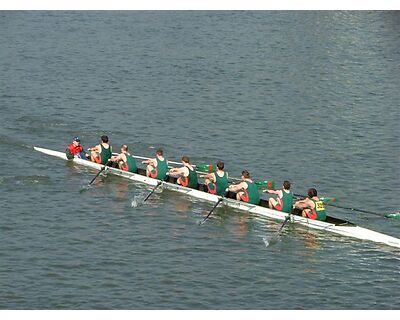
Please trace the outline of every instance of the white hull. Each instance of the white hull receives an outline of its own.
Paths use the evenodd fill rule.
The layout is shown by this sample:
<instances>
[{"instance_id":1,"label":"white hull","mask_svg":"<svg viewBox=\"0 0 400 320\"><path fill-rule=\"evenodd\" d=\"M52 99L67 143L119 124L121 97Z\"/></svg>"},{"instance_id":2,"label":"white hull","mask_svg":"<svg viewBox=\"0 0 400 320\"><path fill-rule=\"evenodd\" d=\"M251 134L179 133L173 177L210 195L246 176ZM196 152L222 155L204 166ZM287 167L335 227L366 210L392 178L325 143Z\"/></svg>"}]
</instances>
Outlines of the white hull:
<instances>
[{"instance_id":1,"label":"white hull","mask_svg":"<svg viewBox=\"0 0 400 320\"><path fill-rule=\"evenodd\" d=\"M330 223L309 219L295 215L291 215L291 221L314 229L327 231L338 234L363 240L367 240L388 245L394 247L400 248L400 239L377 232L354 225L337 225ZM284 221L288 214L261 206L253 205L227 198L224 198L222 202L227 206L277 220ZM162 182L163 188L176 191L200 199L216 203L220 197L201 191L183 187L179 185L167 182ZM155 179L109 167L108 172L134 181L153 186L155 186L161 181ZM99 170L104 166L83 159L75 158L72 160L77 164ZM37 147L34 147L35 150L40 152L66 160L65 153Z\"/></svg>"}]
</instances>

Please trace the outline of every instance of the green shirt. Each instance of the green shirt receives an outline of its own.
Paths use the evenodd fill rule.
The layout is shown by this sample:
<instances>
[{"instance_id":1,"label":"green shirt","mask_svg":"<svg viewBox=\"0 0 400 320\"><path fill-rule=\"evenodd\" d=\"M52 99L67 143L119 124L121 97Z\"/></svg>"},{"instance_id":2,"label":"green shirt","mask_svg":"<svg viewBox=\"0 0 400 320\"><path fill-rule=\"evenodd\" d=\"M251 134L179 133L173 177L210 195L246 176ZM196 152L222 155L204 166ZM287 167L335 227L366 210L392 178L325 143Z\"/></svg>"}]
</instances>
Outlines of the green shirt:
<instances>
[{"instance_id":1,"label":"green shirt","mask_svg":"<svg viewBox=\"0 0 400 320\"><path fill-rule=\"evenodd\" d=\"M317 214L317 219L315 220L325 221L326 219L326 213L325 206L322 200L317 201L312 199L309 199L314 203L315 207L315 208L311 210L315 210L316 216Z\"/></svg>"},{"instance_id":2,"label":"green shirt","mask_svg":"<svg viewBox=\"0 0 400 320\"><path fill-rule=\"evenodd\" d=\"M128 167L128 171L131 172L136 173L137 171L137 167L135 158L129 153L126 153L125 155L127 160L126 162Z\"/></svg>"},{"instance_id":3,"label":"green shirt","mask_svg":"<svg viewBox=\"0 0 400 320\"><path fill-rule=\"evenodd\" d=\"M251 181L246 180L245 182L246 182L248 187L247 188L245 191L246 194L247 192L248 197L246 197L242 200L249 203L252 204L258 205L260 201L260 197L258 189L255 183ZM244 200L248 199L247 200L247 201Z\"/></svg>"},{"instance_id":4,"label":"green shirt","mask_svg":"<svg viewBox=\"0 0 400 320\"><path fill-rule=\"evenodd\" d=\"M187 187L195 189L197 189L198 185L198 179L197 174L195 170L190 170L192 169L188 168L189 172L188 179L189 180L188 185Z\"/></svg>"},{"instance_id":5,"label":"green shirt","mask_svg":"<svg viewBox=\"0 0 400 320\"><path fill-rule=\"evenodd\" d=\"M226 187L227 189L229 184L228 179L228 175L225 171L223 177L221 177L215 172L214 174L216 178L215 185L216 183L216 194L220 196L224 196L226 193Z\"/></svg>"},{"instance_id":6,"label":"green shirt","mask_svg":"<svg viewBox=\"0 0 400 320\"><path fill-rule=\"evenodd\" d=\"M282 199L283 205L282 212L291 213L293 205L293 195L291 191L288 192L288 193L283 190L282 191L283 196Z\"/></svg>"},{"instance_id":7,"label":"green shirt","mask_svg":"<svg viewBox=\"0 0 400 320\"><path fill-rule=\"evenodd\" d=\"M100 156L101 160L101 164L105 165L111 157L112 155L112 146L111 148L110 144L108 149L104 148L102 144L100 144L101 149Z\"/></svg>"},{"instance_id":8,"label":"green shirt","mask_svg":"<svg viewBox=\"0 0 400 320\"><path fill-rule=\"evenodd\" d=\"M157 168L157 174L156 179L163 180L165 180L168 169L167 161L164 157L164 159L162 162L157 156L157 165L156 170Z\"/></svg>"}]
</instances>

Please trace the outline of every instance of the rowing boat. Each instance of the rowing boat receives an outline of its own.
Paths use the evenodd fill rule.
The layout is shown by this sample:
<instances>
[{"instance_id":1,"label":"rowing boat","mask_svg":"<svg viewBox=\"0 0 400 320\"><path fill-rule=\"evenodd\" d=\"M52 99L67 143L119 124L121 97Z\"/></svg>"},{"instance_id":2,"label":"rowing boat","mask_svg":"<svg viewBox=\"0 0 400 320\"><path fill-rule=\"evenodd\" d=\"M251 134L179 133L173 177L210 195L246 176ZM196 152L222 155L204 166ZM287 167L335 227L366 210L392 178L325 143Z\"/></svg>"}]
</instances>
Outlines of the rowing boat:
<instances>
[{"instance_id":1,"label":"rowing boat","mask_svg":"<svg viewBox=\"0 0 400 320\"><path fill-rule=\"evenodd\" d=\"M351 222L330 216L324 221L312 220L301 216L300 210L294 209L290 217L290 221L314 229L321 230L349 237L376 242L390 246L400 248L400 239L391 236L358 226ZM198 189L191 189L176 184L176 178L168 177L167 181L162 181L147 177L144 169L139 168L137 174L124 171L111 167L107 167L107 172L133 181L152 186L157 186L160 182L163 188L179 192L195 198L215 203L222 197L207 193L205 185L199 184ZM222 203L227 206L248 212L254 214L281 221L285 220L288 214L268 208L268 200L261 199L259 205L250 204L236 200L236 193L228 192L226 196L222 198ZM100 171L104 166L90 161L74 157L73 162L80 165L92 168ZM52 156L67 160L65 153L38 147L34 147L34 150Z\"/></svg>"}]
</instances>

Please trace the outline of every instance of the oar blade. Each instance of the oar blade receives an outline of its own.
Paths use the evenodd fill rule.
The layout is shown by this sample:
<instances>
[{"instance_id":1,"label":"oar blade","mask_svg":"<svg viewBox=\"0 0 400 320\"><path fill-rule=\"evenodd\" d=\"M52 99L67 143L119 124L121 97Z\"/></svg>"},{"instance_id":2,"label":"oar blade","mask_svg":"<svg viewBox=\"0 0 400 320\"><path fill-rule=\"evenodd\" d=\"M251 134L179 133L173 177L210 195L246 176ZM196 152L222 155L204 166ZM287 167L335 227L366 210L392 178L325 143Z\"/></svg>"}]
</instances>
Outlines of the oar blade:
<instances>
[{"instance_id":1,"label":"oar blade","mask_svg":"<svg viewBox=\"0 0 400 320\"><path fill-rule=\"evenodd\" d=\"M338 202L338 199L335 197L321 197L320 200L322 200L324 204L330 204Z\"/></svg>"},{"instance_id":2,"label":"oar blade","mask_svg":"<svg viewBox=\"0 0 400 320\"><path fill-rule=\"evenodd\" d=\"M263 180L265 181L256 181L255 183L258 188L267 188L269 190L275 190L275 182L273 181Z\"/></svg>"},{"instance_id":3,"label":"oar blade","mask_svg":"<svg viewBox=\"0 0 400 320\"><path fill-rule=\"evenodd\" d=\"M398 213L394 213L386 214L385 217L391 219L400 220L400 212L396 212Z\"/></svg>"},{"instance_id":4,"label":"oar blade","mask_svg":"<svg viewBox=\"0 0 400 320\"><path fill-rule=\"evenodd\" d=\"M196 166L196 171L201 172L208 173L215 172L216 170L216 166L211 164L199 164L197 165Z\"/></svg>"}]
</instances>

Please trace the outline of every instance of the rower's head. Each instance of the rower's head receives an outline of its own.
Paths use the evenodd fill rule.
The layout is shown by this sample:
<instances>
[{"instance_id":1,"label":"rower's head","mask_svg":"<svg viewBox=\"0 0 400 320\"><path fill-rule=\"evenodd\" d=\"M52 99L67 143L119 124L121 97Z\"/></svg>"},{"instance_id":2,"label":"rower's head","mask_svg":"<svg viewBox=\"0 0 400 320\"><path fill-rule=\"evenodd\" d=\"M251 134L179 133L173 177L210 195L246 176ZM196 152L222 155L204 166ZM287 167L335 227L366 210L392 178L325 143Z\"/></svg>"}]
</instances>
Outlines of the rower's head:
<instances>
[{"instance_id":1,"label":"rower's head","mask_svg":"<svg viewBox=\"0 0 400 320\"><path fill-rule=\"evenodd\" d=\"M283 188L286 190L290 190L291 185L289 181L285 180L283 183Z\"/></svg>"},{"instance_id":2,"label":"rower's head","mask_svg":"<svg viewBox=\"0 0 400 320\"><path fill-rule=\"evenodd\" d=\"M181 159L182 163L187 164L191 163L190 162L190 161L189 157L185 156L184 155Z\"/></svg>"},{"instance_id":3,"label":"rower's head","mask_svg":"<svg viewBox=\"0 0 400 320\"><path fill-rule=\"evenodd\" d=\"M310 188L308 191L308 197L311 198L313 197L317 197L317 190L314 188Z\"/></svg>"},{"instance_id":4,"label":"rower's head","mask_svg":"<svg viewBox=\"0 0 400 320\"><path fill-rule=\"evenodd\" d=\"M222 171L224 168L224 162L220 161L217 163L217 168Z\"/></svg>"},{"instance_id":5,"label":"rower's head","mask_svg":"<svg viewBox=\"0 0 400 320\"><path fill-rule=\"evenodd\" d=\"M124 143L121 147L121 152L123 153L127 153L128 151L128 146L125 144Z\"/></svg>"},{"instance_id":6,"label":"rower's head","mask_svg":"<svg viewBox=\"0 0 400 320\"><path fill-rule=\"evenodd\" d=\"M80 138L77 136L73 138L73 145L76 146L80 145Z\"/></svg>"},{"instance_id":7,"label":"rower's head","mask_svg":"<svg viewBox=\"0 0 400 320\"><path fill-rule=\"evenodd\" d=\"M247 170L243 170L242 173L242 179L251 179L250 174Z\"/></svg>"},{"instance_id":8,"label":"rower's head","mask_svg":"<svg viewBox=\"0 0 400 320\"><path fill-rule=\"evenodd\" d=\"M156 155L161 156L163 156L163 149L159 149L156 151Z\"/></svg>"},{"instance_id":9,"label":"rower's head","mask_svg":"<svg viewBox=\"0 0 400 320\"><path fill-rule=\"evenodd\" d=\"M107 135L102 135L101 138L102 143L108 143L109 140Z\"/></svg>"}]
</instances>

